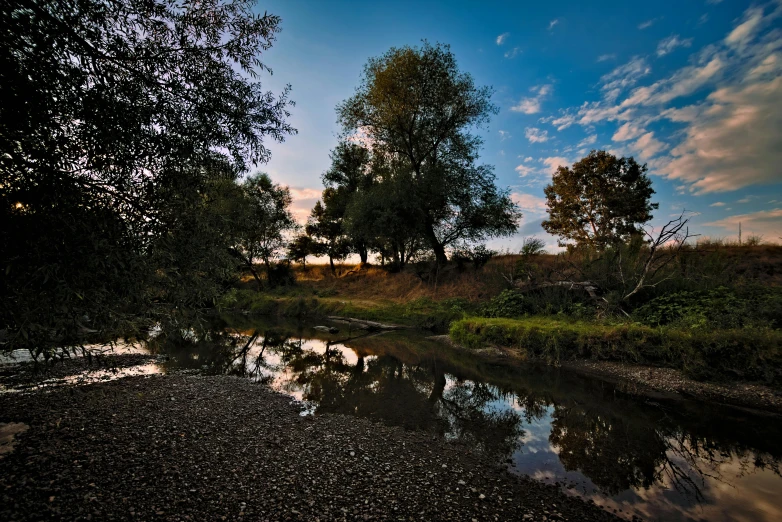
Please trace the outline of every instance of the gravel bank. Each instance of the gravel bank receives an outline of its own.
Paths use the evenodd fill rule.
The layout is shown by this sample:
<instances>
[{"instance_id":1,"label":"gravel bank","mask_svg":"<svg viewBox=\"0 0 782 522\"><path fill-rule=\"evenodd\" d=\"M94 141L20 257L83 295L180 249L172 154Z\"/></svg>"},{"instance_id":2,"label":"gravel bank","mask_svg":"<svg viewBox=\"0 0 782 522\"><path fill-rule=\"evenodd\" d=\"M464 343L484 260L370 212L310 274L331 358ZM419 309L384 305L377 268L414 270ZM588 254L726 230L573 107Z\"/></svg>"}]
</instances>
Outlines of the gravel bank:
<instances>
[{"instance_id":1,"label":"gravel bank","mask_svg":"<svg viewBox=\"0 0 782 522\"><path fill-rule=\"evenodd\" d=\"M687 377L679 370L668 368L661 368L617 362L583 360L585 361L568 361L562 364L563 368L584 373L618 383L628 392L640 395L653 395L658 393L668 397L676 397L689 398L773 413L782 414L782 391L759 384L738 382L724 384L696 381Z\"/></svg>"},{"instance_id":2,"label":"gravel bank","mask_svg":"<svg viewBox=\"0 0 782 522\"><path fill-rule=\"evenodd\" d=\"M564 361L559 365L565 369L585 374L612 382L620 386L625 392L636 395L652 397L660 396L672 399L694 399L782 415L782 390L755 383L738 382L728 383L717 383L697 381L687 377L680 370L619 362L586 360L575 361ZM454 348L479 354L488 359L497 361L508 360L511 364L520 357L515 350L492 346L479 350L471 350L456 343L446 335L428 337L446 344Z\"/></svg>"},{"instance_id":3,"label":"gravel bank","mask_svg":"<svg viewBox=\"0 0 782 522\"><path fill-rule=\"evenodd\" d=\"M28 394L0 395L0 422L24 422L31 427L20 436L15 451L0 461L0 520L382 520L617 520L614 516L580 500L564 496L558 489L511 476L504 470L487 465L467 449L421 432L410 432L347 416L330 415L302 417L289 398L246 380L228 377L157 376L126 378L111 382Z\"/></svg>"}]
</instances>

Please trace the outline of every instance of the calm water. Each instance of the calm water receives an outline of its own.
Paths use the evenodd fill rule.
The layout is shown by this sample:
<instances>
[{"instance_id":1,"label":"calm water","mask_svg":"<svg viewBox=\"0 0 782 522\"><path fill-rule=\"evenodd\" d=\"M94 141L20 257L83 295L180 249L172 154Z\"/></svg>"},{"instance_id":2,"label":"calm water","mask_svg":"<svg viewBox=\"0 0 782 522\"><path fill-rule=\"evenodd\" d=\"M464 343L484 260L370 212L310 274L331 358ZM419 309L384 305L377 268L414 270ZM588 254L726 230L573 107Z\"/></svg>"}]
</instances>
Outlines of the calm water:
<instances>
[{"instance_id":1,"label":"calm water","mask_svg":"<svg viewBox=\"0 0 782 522\"><path fill-rule=\"evenodd\" d=\"M752 415L735 410L694 403L632 398L616 387L588 377L537 365L493 364L426 338L423 333L393 332L376 335L338 325L340 333L330 334L294 324L262 324L235 317L203 336L161 340L151 350L168 358L157 366L157 371L239 375L264 382L304 403L304 414L339 413L359 416L410 429L426 430L479 447L486 459L505 463L514 472L559 485L567 492L590 498L627 518L637 515L647 520L782 521L782 421L776 417Z\"/></svg>"}]
</instances>

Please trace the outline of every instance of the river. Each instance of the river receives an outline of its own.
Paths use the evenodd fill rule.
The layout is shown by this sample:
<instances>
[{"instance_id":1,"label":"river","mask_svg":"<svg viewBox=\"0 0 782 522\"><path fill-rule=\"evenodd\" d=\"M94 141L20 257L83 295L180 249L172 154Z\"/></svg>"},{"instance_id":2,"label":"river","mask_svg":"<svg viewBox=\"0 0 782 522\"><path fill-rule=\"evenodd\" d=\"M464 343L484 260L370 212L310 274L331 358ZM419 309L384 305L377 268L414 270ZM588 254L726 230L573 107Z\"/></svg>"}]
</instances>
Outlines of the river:
<instances>
[{"instance_id":1,"label":"river","mask_svg":"<svg viewBox=\"0 0 782 522\"><path fill-rule=\"evenodd\" d=\"M129 374L160 372L236 375L262 382L300 402L303 416L336 413L359 416L413 430L424 430L477 447L486 458L506 466L512 472L557 485L567 493L585 497L629 520L635 515L647 520L684 521L782 521L782 475L782 421L778 416L752 414L741 410L688 401L632 397L610 383L573 372L535 364L488 360L428 338L429 333L412 331L372 332L335 325L340 332L328 333L295 323L266 322L240 317L225 318L200 339L192 336L155 341L150 348L161 361L123 372Z\"/></svg>"}]
</instances>

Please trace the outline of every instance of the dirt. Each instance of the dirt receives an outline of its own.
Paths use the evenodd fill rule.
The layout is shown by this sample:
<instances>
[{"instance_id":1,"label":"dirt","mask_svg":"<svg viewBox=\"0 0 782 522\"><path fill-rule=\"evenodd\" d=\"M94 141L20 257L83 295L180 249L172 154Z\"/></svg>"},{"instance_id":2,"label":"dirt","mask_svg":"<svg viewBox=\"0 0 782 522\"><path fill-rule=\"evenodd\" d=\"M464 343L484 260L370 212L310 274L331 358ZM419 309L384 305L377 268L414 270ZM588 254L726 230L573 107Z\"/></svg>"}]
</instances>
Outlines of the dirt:
<instances>
[{"instance_id":1,"label":"dirt","mask_svg":"<svg viewBox=\"0 0 782 522\"><path fill-rule=\"evenodd\" d=\"M325 520L567 520L580 521L617 520L613 515L579 499L565 496L557 488L514 476L485 462L469 448L426 433L379 425L364 419L338 415L300 416L300 409L290 398L249 381L232 377L155 376L125 378L110 382L32 392L0 395L0 422L24 422L30 429L17 435L15 450L0 461L0 520Z\"/></svg>"}]
</instances>

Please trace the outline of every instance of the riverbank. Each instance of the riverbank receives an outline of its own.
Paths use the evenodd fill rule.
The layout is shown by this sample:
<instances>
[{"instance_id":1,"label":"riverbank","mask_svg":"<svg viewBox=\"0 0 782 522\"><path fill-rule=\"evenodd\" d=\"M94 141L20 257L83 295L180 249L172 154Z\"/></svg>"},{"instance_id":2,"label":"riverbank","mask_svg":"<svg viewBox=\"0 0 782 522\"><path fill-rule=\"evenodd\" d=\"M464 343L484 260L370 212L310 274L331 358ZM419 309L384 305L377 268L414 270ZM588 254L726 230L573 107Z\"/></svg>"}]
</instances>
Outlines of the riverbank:
<instances>
[{"instance_id":1,"label":"riverbank","mask_svg":"<svg viewBox=\"0 0 782 522\"><path fill-rule=\"evenodd\" d=\"M503 469L490 466L464 446L443 441L429 434L389 427L358 418L337 415L301 416L290 398L243 379L227 377L157 376L127 378L116 381L42 393L0 395L0 422L23 422L31 427L20 436L15 451L0 461L0 519L12 521L50 519L151 520L545 520L615 520L612 515L580 500L565 496L556 488L512 476Z\"/></svg>"},{"instance_id":2,"label":"riverbank","mask_svg":"<svg viewBox=\"0 0 782 522\"><path fill-rule=\"evenodd\" d=\"M312 322L350 318L430 330L434 333L450 332L435 338L469 351L490 361L535 359L621 384L636 394L652 397L662 392L672 398L688 398L782 414L782 391L777 383L782 379L782 334L777 330L734 329L707 331L686 331L667 328L654 328L629 322L610 325L542 316L513 319L507 318L464 317L477 309L476 305L456 298L437 301L424 297L407 302L379 301L330 296L309 298L268 294L244 290L233 294L224 304L224 309L254 316L291 317Z\"/></svg>"}]
</instances>

